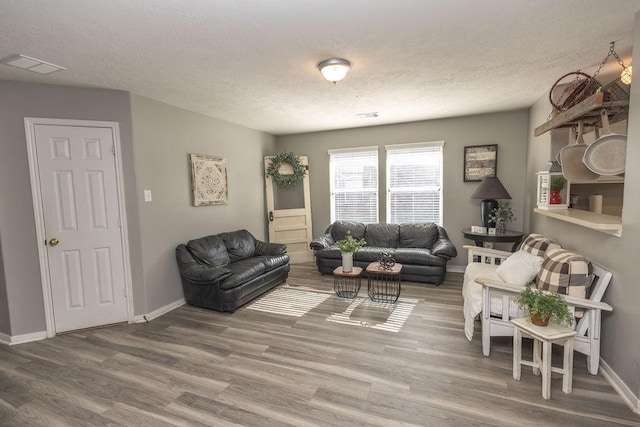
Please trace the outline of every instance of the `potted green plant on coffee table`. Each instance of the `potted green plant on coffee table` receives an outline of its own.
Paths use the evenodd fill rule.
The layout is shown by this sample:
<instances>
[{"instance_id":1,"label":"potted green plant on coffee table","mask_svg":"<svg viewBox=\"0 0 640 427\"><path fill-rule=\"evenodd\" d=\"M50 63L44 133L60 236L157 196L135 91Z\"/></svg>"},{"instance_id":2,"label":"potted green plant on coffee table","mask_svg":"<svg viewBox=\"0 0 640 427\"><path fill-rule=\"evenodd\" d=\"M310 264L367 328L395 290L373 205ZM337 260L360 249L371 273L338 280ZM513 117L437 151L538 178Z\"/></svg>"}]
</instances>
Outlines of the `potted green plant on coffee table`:
<instances>
[{"instance_id":1,"label":"potted green plant on coffee table","mask_svg":"<svg viewBox=\"0 0 640 427\"><path fill-rule=\"evenodd\" d=\"M355 239L352 235L350 231L347 231L345 238L341 240L336 241L336 244L339 248L341 252L342 256L342 268L343 272L351 272L353 268L353 254L357 249L366 245L366 239Z\"/></svg>"},{"instance_id":2,"label":"potted green plant on coffee table","mask_svg":"<svg viewBox=\"0 0 640 427\"><path fill-rule=\"evenodd\" d=\"M563 323L570 324L574 318L568 309L564 298L559 294L531 288L531 286L527 286L518 297L517 302L520 307L527 309L532 323L539 326L546 326L550 320L558 324Z\"/></svg>"}]
</instances>

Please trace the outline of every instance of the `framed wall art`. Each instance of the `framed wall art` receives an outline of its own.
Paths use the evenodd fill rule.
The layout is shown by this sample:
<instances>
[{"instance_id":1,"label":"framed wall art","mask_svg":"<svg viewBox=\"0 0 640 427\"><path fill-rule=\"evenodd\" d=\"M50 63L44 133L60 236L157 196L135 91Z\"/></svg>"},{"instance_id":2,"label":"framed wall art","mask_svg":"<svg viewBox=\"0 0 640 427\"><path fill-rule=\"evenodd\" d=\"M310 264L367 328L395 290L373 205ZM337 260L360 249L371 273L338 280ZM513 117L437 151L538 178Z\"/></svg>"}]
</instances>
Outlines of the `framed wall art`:
<instances>
[{"instance_id":1,"label":"framed wall art","mask_svg":"<svg viewBox=\"0 0 640 427\"><path fill-rule=\"evenodd\" d=\"M463 176L464 182L479 181L488 176L495 177L497 169L497 158L498 144L491 144L489 145L465 146L464 149L464 163Z\"/></svg>"},{"instance_id":2,"label":"framed wall art","mask_svg":"<svg viewBox=\"0 0 640 427\"><path fill-rule=\"evenodd\" d=\"M193 205L197 207L224 204L228 204L227 169L226 160L222 158L196 154L190 154L193 201Z\"/></svg>"}]
</instances>

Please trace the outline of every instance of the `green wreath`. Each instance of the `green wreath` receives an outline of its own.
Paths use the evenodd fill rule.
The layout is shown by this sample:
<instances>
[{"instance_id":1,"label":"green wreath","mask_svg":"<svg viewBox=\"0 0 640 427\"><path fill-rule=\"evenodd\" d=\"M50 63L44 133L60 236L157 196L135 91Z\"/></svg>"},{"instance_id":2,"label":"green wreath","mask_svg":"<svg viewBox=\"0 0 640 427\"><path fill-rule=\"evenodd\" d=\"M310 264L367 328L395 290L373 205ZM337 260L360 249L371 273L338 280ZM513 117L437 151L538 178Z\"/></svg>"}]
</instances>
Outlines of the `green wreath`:
<instances>
[{"instance_id":1,"label":"green wreath","mask_svg":"<svg viewBox=\"0 0 640 427\"><path fill-rule=\"evenodd\" d=\"M300 160L300 158L291 152L283 152L273 157L270 164L267 168L266 175L271 177L272 181L280 188L286 188L297 184L302 181L306 173L306 169ZM281 175L279 172L279 168L284 162L291 165L293 169L293 175Z\"/></svg>"}]
</instances>

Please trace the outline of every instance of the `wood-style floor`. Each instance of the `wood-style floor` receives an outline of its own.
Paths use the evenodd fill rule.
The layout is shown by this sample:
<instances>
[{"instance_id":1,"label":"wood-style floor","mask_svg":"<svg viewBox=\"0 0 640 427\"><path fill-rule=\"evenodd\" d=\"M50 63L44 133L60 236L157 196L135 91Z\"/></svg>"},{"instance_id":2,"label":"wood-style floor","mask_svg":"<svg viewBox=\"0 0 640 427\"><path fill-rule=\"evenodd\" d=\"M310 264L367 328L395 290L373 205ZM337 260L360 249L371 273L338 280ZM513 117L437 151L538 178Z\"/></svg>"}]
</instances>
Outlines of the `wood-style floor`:
<instances>
[{"instance_id":1,"label":"wood-style floor","mask_svg":"<svg viewBox=\"0 0 640 427\"><path fill-rule=\"evenodd\" d=\"M232 316L185 305L147 324L124 325L69 334L47 340L14 346L0 346L0 425L86 425L161 426L165 425L214 426L240 425L261 426L350 426L357 425L387 426L402 425L437 426L640 426L640 418L630 410L603 377L588 375L584 356L575 353L573 394L562 394L560 376L552 379L552 400L546 401L541 398L541 379L524 368L521 381L512 380L512 347L510 338L493 339L491 357L482 356L479 333L471 343L463 335L461 274L449 273L443 286L403 283L402 297L419 300L399 333L327 321L328 315L344 311L346 302L333 295L302 317L285 316L241 308ZM311 264L293 266L287 285L332 290L332 276L321 276ZM359 295L366 296L366 284Z\"/></svg>"}]
</instances>

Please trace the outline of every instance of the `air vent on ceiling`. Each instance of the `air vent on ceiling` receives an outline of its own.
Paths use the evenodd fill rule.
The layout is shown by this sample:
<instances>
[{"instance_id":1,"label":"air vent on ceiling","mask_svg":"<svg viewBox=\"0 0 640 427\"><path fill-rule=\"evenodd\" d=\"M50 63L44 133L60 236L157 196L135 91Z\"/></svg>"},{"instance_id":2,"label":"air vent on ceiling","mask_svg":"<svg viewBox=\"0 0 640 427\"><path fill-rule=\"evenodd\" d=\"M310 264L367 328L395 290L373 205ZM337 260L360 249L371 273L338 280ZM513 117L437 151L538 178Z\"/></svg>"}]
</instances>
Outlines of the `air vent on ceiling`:
<instances>
[{"instance_id":1,"label":"air vent on ceiling","mask_svg":"<svg viewBox=\"0 0 640 427\"><path fill-rule=\"evenodd\" d=\"M59 66L40 60L20 54L16 54L0 61L1 63L18 68L23 69L44 75L53 73L65 69L64 67Z\"/></svg>"},{"instance_id":2,"label":"air vent on ceiling","mask_svg":"<svg viewBox=\"0 0 640 427\"><path fill-rule=\"evenodd\" d=\"M364 119L368 119L375 118L379 117L378 112L370 112L368 113L361 113L357 114L358 117Z\"/></svg>"}]
</instances>

